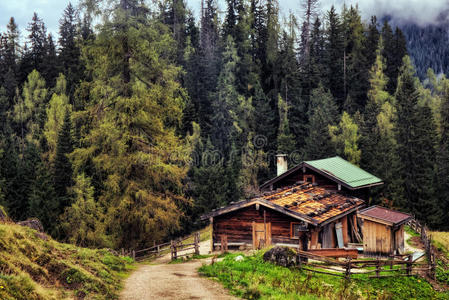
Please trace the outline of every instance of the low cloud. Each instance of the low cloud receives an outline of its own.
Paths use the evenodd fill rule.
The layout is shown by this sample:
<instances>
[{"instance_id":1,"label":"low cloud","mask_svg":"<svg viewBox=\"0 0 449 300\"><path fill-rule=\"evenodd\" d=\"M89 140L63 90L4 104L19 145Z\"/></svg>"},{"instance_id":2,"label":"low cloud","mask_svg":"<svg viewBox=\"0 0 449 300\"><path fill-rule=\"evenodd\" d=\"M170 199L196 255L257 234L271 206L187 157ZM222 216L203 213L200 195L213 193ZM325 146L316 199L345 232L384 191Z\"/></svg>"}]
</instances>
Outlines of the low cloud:
<instances>
[{"instance_id":1,"label":"low cloud","mask_svg":"<svg viewBox=\"0 0 449 300\"><path fill-rule=\"evenodd\" d=\"M367 19L372 15L375 15L379 17L390 16L397 22L408 22L415 23L422 26L432 24L444 23L449 22L449 0L433 0L429 1L419 0L375 0L377 1L369 0L345 0L321 0L322 9L328 9L334 4L339 10L345 2L348 5L358 5L363 17Z\"/></svg>"}]
</instances>

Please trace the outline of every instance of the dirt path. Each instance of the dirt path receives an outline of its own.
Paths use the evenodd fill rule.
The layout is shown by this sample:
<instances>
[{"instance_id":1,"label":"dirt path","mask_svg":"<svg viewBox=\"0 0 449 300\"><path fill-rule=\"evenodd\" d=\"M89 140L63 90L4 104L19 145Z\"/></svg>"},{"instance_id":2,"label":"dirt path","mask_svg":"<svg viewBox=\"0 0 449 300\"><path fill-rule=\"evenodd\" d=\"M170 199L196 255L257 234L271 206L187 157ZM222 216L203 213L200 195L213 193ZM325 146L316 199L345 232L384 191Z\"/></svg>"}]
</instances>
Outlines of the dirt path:
<instances>
[{"instance_id":1,"label":"dirt path","mask_svg":"<svg viewBox=\"0 0 449 300\"><path fill-rule=\"evenodd\" d=\"M220 299L224 300L237 298L230 296L226 290L218 283L209 279L203 278L198 275L197 270L202 264L210 261L210 259L190 261L190 262L175 264L166 264L170 259L169 255L158 259L149 265L141 265L125 282L125 286L120 296L120 300L137 300L174 299L178 300L183 299ZM210 246L210 241L200 243L200 254L207 254Z\"/></svg>"}]
</instances>

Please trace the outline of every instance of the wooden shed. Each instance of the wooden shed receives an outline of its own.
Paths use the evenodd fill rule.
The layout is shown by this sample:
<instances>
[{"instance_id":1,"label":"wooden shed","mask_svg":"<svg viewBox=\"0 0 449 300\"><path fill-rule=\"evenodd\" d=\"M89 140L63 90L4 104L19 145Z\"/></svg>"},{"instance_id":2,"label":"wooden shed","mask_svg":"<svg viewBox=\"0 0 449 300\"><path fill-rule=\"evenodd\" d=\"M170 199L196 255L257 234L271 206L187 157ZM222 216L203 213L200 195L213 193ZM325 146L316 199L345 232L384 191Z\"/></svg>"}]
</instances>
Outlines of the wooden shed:
<instances>
[{"instance_id":1,"label":"wooden shed","mask_svg":"<svg viewBox=\"0 0 449 300\"><path fill-rule=\"evenodd\" d=\"M364 252L365 255L374 256L388 256L394 254L404 254L404 226L406 222L413 218L411 215L382 207L377 206L373 206L362 210L358 213L358 217L362 222L362 229Z\"/></svg>"}]
</instances>

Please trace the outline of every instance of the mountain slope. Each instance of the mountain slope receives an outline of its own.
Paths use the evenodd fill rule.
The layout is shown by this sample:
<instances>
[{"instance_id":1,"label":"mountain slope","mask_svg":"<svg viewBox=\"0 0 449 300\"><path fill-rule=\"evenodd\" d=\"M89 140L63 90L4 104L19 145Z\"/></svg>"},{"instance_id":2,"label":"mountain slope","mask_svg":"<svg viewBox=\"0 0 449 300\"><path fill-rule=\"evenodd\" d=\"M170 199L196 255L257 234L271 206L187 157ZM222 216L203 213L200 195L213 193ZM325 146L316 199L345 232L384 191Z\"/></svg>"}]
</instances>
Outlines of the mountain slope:
<instances>
[{"instance_id":1,"label":"mountain slope","mask_svg":"<svg viewBox=\"0 0 449 300\"><path fill-rule=\"evenodd\" d=\"M116 299L120 286L120 282L126 275L126 271L130 269L131 260L115 256L106 250L93 250L56 242L47 236L32 229L13 224L0 224L0 299L84 299Z\"/></svg>"}]
</instances>

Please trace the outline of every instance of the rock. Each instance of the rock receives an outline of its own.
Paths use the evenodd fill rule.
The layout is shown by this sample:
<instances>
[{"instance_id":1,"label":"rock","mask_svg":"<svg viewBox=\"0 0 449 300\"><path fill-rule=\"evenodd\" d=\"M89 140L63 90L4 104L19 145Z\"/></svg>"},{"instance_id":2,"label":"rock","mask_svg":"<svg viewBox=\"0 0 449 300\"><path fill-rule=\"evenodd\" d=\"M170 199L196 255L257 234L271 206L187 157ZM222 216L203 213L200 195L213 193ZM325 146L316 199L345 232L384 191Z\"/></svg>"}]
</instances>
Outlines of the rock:
<instances>
[{"instance_id":1,"label":"rock","mask_svg":"<svg viewBox=\"0 0 449 300\"><path fill-rule=\"evenodd\" d=\"M264 261L268 261L284 267L295 266L297 263L297 256L295 251L287 247L274 247L266 252L263 256Z\"/></svg>"},{"instance_id":2,"label":"rock","mask_svg":"<svg viewBox=\"0 0 449 300\"><path fill-rule=\"evenodd\" d=\"M30 219L26 219L28 220L18 222L17 224L22 226L26 226L36 230L40 232L44 232L44 230L41 222L36 218L32 218Z\"/></svg>"},{"instance_id":3,"label":"rock","mask_svg":"<svg viewBox=\"0 0 449 300\"><path fill-rule=\"evenodd\" d=\"M49 239L49 237L44 233L40 232L36 232L35 235L37 237L45 241L48 241Z\"/></svg>"},{"instance_id":4,"label":"rock","mask_svg":"<svg viewBox=\"0 0 449 300\"><path fill-rule=\"evenodd\" d=\"M238 262L245 260L243 259L245 258L241 255L238 256L233 259Z\"/></svg>"}]
</instances>

